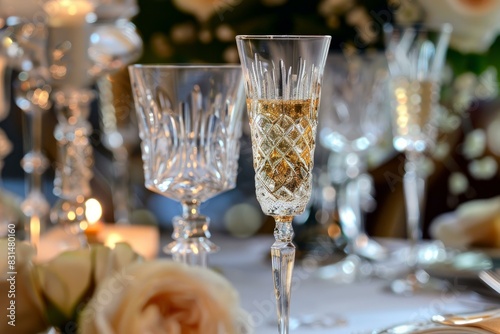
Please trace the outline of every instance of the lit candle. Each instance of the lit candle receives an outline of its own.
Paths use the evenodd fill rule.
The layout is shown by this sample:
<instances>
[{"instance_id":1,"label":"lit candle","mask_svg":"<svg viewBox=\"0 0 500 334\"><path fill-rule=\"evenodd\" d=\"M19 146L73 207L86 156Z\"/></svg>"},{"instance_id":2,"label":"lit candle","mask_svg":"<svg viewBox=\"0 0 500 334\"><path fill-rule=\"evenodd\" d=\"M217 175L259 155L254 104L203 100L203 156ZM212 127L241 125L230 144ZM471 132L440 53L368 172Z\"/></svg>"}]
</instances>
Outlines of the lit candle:
<instances>
[{"instance_id":1,"label":"lit candle","mask_svg":"<svg viewBox=\"0 0 500 334\"><path fill-rule=\"evenodd\" d=\"M92 32L90 22L93 15L94 8L91 2L87 0L52 0L43 5L48 17L48 34L47 43L48 57L50 64L49 68L53 81L51 86L61 90L66 90L87 88L91 83L91 79L88 72L91 66L91 64L88 52L90 44L90 36Z\"/></svg>"},{"instance_id":2,"label":"lit candle","mask_svg":"<svg viewBox=\"0 0 500 334\"><path fill-rule=\"evenodd\" d=\"M95 199L91 198L85 202L85 214L87 221L87 225L84 229L86 235L89 243L93 243L98 242L97 238L103 227L103 224L99 221L102 215L102 208L99 202Z\"/></svg>"}]
</instances>

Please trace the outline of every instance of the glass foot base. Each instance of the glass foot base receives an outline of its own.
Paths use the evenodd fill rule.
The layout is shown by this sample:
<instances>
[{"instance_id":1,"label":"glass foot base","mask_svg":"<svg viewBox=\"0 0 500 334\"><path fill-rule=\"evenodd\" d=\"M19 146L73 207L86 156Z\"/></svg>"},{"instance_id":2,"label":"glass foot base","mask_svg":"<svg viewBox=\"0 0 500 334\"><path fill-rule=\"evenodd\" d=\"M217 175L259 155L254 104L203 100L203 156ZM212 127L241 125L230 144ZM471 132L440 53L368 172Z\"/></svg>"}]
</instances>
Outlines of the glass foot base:
<instances>
[{"instance_id":1,"label":"glass foot base","mask_svg":"<svg viewBox=\"0 0 500 334\"><path fill-rule=\"evenodd\" d=\"M369 261L359 256L351 254L338 262L320 267L317 272L318 277L330 281L341 284L344 283L348 284L353 282L362 281L372 276L374 272L373 264Z\"/></svg>"},{"instance_id":2,"label":"glass foot base","mask_svg":"<svg viewBox=\"0 0 500 334\"><path fill-rule=\"evenodd\" d=\"M321 329L327 329L340 327L344 327L349 324L347 319L341 315L333 313L320 313L316 314L306 314L295 317L290 317L289 324L289 330L304 329L314 330ZM275 321L269 322L270 327L275 325Z\"/></svg>"},{"instance_id":3,"label":"glass foot base","mask_svg":"<svg viewBox=\"0 0 500 334\"><path fill-rule=\"evenodd\" d=\"M424 270L418 270L413 273L409 273L406 277L399 279L393 281L390 286L390 290L394 293L400 295L413 295L423 293L431 293L442 292L446 291L450 288L448 283L446 281L430 277Z\"/></svg>"},{"instance_id":4,"label":"glass foot base","mask_svg":"<svg viewBox=\"0 0 500 334\"><path fill-rule=\"evenodd\" d=\"M207 267L207 258L208 254L218 252L219 247L217 246L207 238L199 237L201 238L190 238L177 240L170 243L163 248L163 251L167 254L171 255L174 261L184 263L188 265L198 265L203 267Z\"/></svg>"}]
</instances>

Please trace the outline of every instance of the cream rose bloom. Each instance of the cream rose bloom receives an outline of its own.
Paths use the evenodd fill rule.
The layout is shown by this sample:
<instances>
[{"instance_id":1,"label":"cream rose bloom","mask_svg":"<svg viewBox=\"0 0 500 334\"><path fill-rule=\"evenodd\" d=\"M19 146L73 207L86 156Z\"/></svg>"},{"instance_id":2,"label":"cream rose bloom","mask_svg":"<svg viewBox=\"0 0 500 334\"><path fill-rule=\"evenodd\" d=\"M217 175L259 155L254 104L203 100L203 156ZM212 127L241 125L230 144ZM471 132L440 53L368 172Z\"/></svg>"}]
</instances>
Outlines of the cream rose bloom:
<instances>
[{"instance_id":1,"label":"cream rose bloom","mask_svg":"<svg viewBox=\"0 0 500 334\"><path fill-rule=\"evenodd\" d=\"M223 15L227 7L231 7L233 2L230 0L173 0L173 4L181 10L194 15L200 22L204 22L208 20L213 14L218 13Z\"/></svg>"},{"instance_id":2,"label":"cream rose bloom","mask_svg":"<svg viewBox=\"0 0 500 334\"><path fill-rule=\"evenodd\" d=\"M139 260L140 258L127 243L118 243L113 250L102 245L93 245L89 248L67 251L60 254L49 262L37 265L37 271L41 287L44 297L66 318L59 321L70 320L77 310L81 306L84 301L84 297L96 286L107 277L112 275L131 263Z\"/></svg>"},{"instance_id":3,"label":"cream rose bloom","mask_svg":"<svg viewBox=\"0 0 500 334\"><path fill-rule=\"evenodd\" d=\"M452 24L453 28L453 32L450 41L450 47L464 53L482 53L488 50L500 32L500 0L418 0L425 12L425 25L431 28L436 28L446 22Z\"/></svg>"},{"instance_id":4,"label":"cream rose bloom","mask_svg":"<svg viewBox=\"0 0 500 334\"><path fill-rule=\"evenodd\" d=\"M6 238L0 240L0 281L0 307L3 315L0 324L0 333L36 333L42 331L47 327L47 320L44 315L44 310L41 295L40 287L34 270L32 261L35 251L30 245L24 242L15 242L15 296L13 295L9 298L11 287L11 275L7 273L14 271L9 268L8 257L8 252L9 242ZM8 315L10 314L11 300L15 301L15 328L7 323L12 320Z\"/></svg>"},{"instance_id":5,"label":"cream rose bloom","mask_svg":"<svg viewBox=\"0 0 500 334\"><path fill-rule=\"evenodd\" d=\"M240 333L237 322L240 310L238 303L238 295L226 279L212 271L198 267L189 267L183 264L165 260L157 260L149 262L131 265L122 272L107 279L101 284L91 300L81 314L79 330L81 334L125 334L148 333L189 334L225 334Z\"/></svg>"},{"instance_id":6,"label":"cream rose bloom","mask_svg":"<svg viewBox=\"0 0 500 334\"><path fill-rule=\"evenodd\" d=\"M470 246L493 247L500 248L500 196L493 198L469 201L460 205L455 211L441 215L435 218L431 224L430 234L434 238L442 241L446 246L458 248L466 248Z\"/></svg>"}]
</instances>

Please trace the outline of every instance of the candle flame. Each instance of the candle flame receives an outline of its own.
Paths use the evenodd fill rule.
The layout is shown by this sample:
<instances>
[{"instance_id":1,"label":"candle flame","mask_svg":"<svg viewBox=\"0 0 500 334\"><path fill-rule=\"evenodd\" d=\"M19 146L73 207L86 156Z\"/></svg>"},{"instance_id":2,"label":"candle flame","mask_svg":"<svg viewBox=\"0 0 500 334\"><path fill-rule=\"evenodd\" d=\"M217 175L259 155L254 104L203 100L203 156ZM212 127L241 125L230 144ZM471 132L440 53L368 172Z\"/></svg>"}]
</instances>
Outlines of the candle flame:
<instances>
[{"instance_id":1,"label":"candle flame","mask_svg":"<svg viewBox=\"0 0 500 334\"><path fill-rule=\"evenodd\" d=\"M89 198L85 203L85 215L89 224L90 225L94 224L98 222L102 215L102 207L98 200L97 200L93 198Z\"/></svg>"},{"instance_id":2,"label":"candle flame","mask_svg":"<svg viewBox=\"0 0 500 334\"><path fill-rule=\"evenodd\" d=\"M123 240L122 236L116 233L110 233L106 238L105 242L105 246L106 246L112 249L115 248L116 244L122 241Z\"/></svg>"}]
</instances>

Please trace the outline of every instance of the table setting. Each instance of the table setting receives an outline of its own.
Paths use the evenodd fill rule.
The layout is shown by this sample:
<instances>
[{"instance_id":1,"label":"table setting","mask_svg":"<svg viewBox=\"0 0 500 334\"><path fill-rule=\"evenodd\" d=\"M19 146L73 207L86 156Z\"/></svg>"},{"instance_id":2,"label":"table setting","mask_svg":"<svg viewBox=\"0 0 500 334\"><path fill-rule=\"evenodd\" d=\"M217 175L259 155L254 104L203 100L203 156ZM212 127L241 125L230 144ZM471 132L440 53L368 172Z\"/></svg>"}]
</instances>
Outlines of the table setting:
<instances>
[{"instance_id":1,"label":"table setting","mask_svg":"<svg viewBox=\"0 0 500 334\"><path fill-rule=\"evenodd\" d=\"M0 307L6 315L0 324L1 333L170 333L245 334L256 333L351 333L355 334L500 333L500 277L499 116L496 53L500 2L445 0L438 6L447 14L434 13L430 0L357 2L318 0L303 6L291 0L270 0L239 2L191 0L153 3L131 0L34 0L25 6L11 0L0 0L0 223ZM486 30L490 35L464 29L463 24Z\"/></svg>"}]
</instances>

